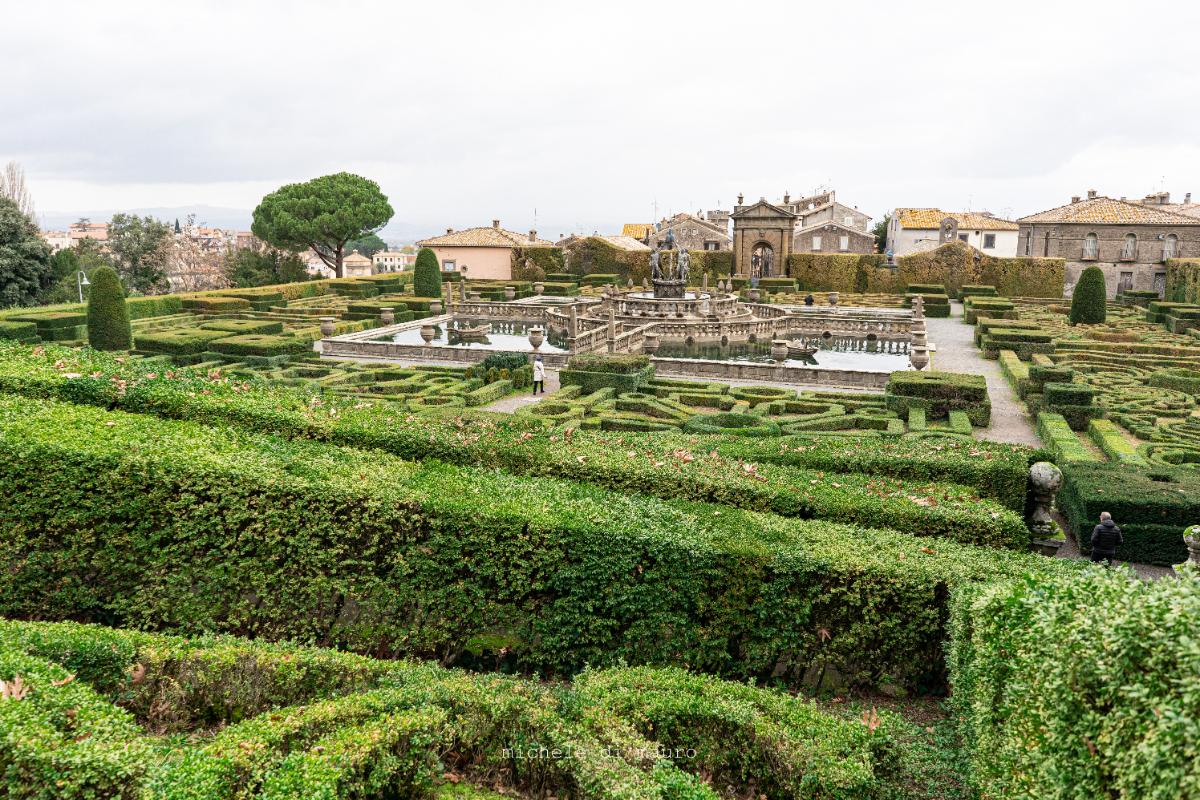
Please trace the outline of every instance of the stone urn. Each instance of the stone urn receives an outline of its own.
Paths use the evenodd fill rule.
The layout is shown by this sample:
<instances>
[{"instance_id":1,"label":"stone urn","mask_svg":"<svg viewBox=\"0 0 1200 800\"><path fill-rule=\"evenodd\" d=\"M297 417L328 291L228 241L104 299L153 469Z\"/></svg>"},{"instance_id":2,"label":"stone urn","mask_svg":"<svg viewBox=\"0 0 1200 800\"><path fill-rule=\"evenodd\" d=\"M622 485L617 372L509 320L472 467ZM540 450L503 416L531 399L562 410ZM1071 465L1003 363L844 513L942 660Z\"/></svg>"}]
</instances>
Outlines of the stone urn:
<instances>
[{"instance_id":1,"label":"stone urn","mask_svg":"<svg viewBox=\"0 0 1200 800\"><path fill-rule=\"evenodd\" d=\"M788 341L781 339L774 339L771 343L770 353L772 358L776 363L781 365L786 361L788 354Z\"/></svg>"},{"instance_id":2,"label":"stone urn","mask_svg":"<svg viewBox=\"0 0 1200 800\"><path fill-rule=\"evenodd\" d=\"M633 290L634 284L632 278L628 278L630 279L627 279L627 289Z\"/></svg>"},{"instance_id":3,"label":"stone urn","mask_svg":"<svg viewBox=\"0 0 1200 800\"><path fill-rule=\"evenodd\" d=\"M545 338L543 328L536 326L529 329L528 340L532 348L536 351L544 342Z\"/></svg>"},{"instance_id":4,"label":"stone urn","mask_svg":"<svg viewBox=\"0 0 1200 800\"><path fill-rule=\"evenodd\" d=\"M660 344L658 335L654 333L646 333L643 337L643 352L647 355L653 355L658 349Z\"/></svg>"},{"instance_id":5,"label":"stone urn","mask_svg":"<svg viewBox=\"0 0 1200 800\"><path fill-rule=\"evenodd\" d=\"M1200 567L1200 525L1192 525L1184 531L1183 539L1189 551L1189 562Z\"/></svg>"},{"instance_id":6,"label":"stone urn","mask_svg":"<svg viewBox=\"0 0 1200 800\"><path fill-rule=\"evenodd\" d=\"M395 320L394 307L382 307L380 310L380 318L383 325L390 325L394 323Z\"/></svg>"},{"instance_id":7,"label":"stone urn","mask_svg":"<svg viewBox=\"0 0 1200 800\"><path fill-rule=\"evenodd\" d=\"M1031 544L1033 549L1047 555L1055 555L1062 540L1058 538L1059 530L1051 515L1055 498L1063 483L1063 474L1057 466L1049 462L1041 461L1031 465L1029 472L1029 485L1033 503L1028 522L1029 527L1036 539Z\"/></svg>"},{"instance_id":8,"label":"stone urn","mask_svg":"<svg viewBox=\"0 0 1200 800\"><path fill-rule=\"evenodd\" d=\"M511 301L515 299L516 291L514 287L510 286L504 286L504 296L506 301Z\"/></svg>"},{"instance_id":9,"label":"stone urn","mask_svg":"<svg viewBox=\"0 0 1200 800\"><path fill-rule=\"evenodd\" d=\"M752 302L757 302L760 300L761 296L760 290L756 288L751 288L748 293L748 299Z\"/></svg>"},{"instance_id":10,"label":"stone urn","mask_svg":"<svg viewBox=\"0 0 1200 800\"><path fill-rule=\"evenodd\" d=\"M544 295L545 287L544 283L540 282L535 282L533 285L533 290L535 295L539 296Z\"/></svg>"},{"instance_id":11,"label":"stone urn","mask_svg":"<svg viewBox=\"0 0 1200 800\"><path fill-rule=\"evenodd\" d=\"M320 324L320 331L322 336L326 337L334 335L337 318L332 316L324 316L319 318Z\"/></svg>"},{"instance_id":12,"label":"stone urn","mask_svg":"<svg viewBox=\"0 0 1200 800\"><path fill-rule=\"evenodd\" d=\"M481 293L477 291L469 291L468 294L468 299L472 301L479 301L481 298Z\"/></svg>"},{"instance_id":13,"label":"stone urn","mask_svg":"<svg viewBox=\"0 0 1200 800\"><path fill-rule=\"evenodd\" d=\"M839 292L829 292L827 298L830 306L837 306L839 298Z\"/></svg>"},{"instance_id":14,"label":"stone urn","mask_svg":"<svg viewBox=\"0 0 1200 800\"><path fill-rule=\"evenodd\" d=\"M916 331L913 331L911 335L911 347L922 347L927 349L928 342L927 337L927 333L924 329Z\"/></svg>"},{"instance_id":15,"label":"stone urn","mask_svg":"<svg viewBox=\"0 0 1200 800\"><path fill-rule=\"evenodd\" d=\"M435 327L431 324L423 324L420 330L420 335L426 345L429 345L433 340L435 336Z\"/></svg>"},{"instance_id":16,"label":"stone urn","mask_svg":"<svg viewBox=\"0 0 1200 800\"><path fill-rule=\"evenodd\" d=\"M910 349L910 364L918 371L922 370L929 365L930 360L927 346L916 346Z\"/></svg>"},{"instance_id":17,"label":"stone urn","mask_svg":"<svg viewBox=\"0 0 1200 800\"><path fill-rule=\"evenodd\" d=\"M430 302L430 313L433 315L441 315L443 308L441 300L434 300Z\"/></svg>"}]
</instances>

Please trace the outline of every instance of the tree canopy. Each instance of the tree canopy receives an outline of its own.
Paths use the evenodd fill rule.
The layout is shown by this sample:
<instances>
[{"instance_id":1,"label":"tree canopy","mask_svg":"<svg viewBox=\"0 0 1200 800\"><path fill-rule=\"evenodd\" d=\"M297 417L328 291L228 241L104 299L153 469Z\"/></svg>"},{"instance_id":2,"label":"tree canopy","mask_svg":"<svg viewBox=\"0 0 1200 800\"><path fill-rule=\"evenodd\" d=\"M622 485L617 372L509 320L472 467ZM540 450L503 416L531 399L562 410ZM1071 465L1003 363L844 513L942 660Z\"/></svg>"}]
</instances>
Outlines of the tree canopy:
<instances>
[{"instance_id":1,"label":"tree canopy","mask_svg":"<svg viewBox=\"0 0 1200 800\"><path fill-rule=\"evenodd\" d=\"M0 307L35 304L53 282L54 274L49 247L41 237L37 227L16 203L6 198L0 198Z\"/></svg>"},{"instance_id":2,"label":"tree canopy","mask_svg":"<svg viewBox=\"0 0 1200 800\"><path fill-rule=\"evenodd\" d=\"M145 294L165 289L167 266L172 226L149 216L142 217L119 213L113 216L109 224L108 245L116 268L125 286Z\"/></svg>"},{"instance_id":3,"label":"tree canopy","mask_svg":"<svg viewBox=\"0 0 1200 800\"><path fill-rule=\"evenodd\" d=\"M424 247L419 250L415 261L414 272L414 295L421 297L440 297L442 284L440 266L433 250Z\"/></svg>"},{"instance_id":4,"label":"tree canopy","mask_svg":"<svg viewBox=\"0 0 1200 800\"><path fill-rule=\"evenodd\" d=\"M343 172L316 178L307 182L287 185L264 197L254 212L252 231L259 238L278 248L294 251L313 249L338 277L344 277L343 260L347 243L378 231L389 221L394 212L377 183L357 175Z\"/></svg>"},{"instance_id":5,"label":"tree canopy","mask_svg":"<svg viewBox=\"0 0 1200 800\"><path fill-rule=\"evenodd\" d=\"M1107 291L1103 272L1098 266L1088 266L1082 273L1073 291L1069 317L1070 324L1100 324L1106 321L1106 301Z\"/></svg>"},{"instance_id":6,"label":"tree canopy","mask_svg":"<svg viewBox=\"0 0 1200 800\"><path fill-rule=\"evenodd\" d=\"M132 339L124 290L116 271L109 267L99 267L93 274L88 298L87 316L88 344L96 350L125 350L130 348Z\"/></svg>"},{"instance_id":7,"label":"tree canopy","mask_svg":"<svg viewBox=\"0 0 1200 800\"><path fill-rule=\"evenodd\" d=\"M887 244L887 233L891 218L891 214L887 214L873 226L872 231L875 241L876 252L885 253Z\"/></svg>"},{"instance_id":8,"label":"tree canopy","mask_svg":"<svg viewBox=\"0 0 1200 800\"><path fill-rule=\"evenodd\" d=\"M386 243L378 236L374 233L348 241L345 246L346 251L356 251L369 258L378 252L386 251L387 247Z\"/></svg>"},{"instance_id":9,"label":"tree canopy","mask_svg":"<svg viewBox=\"0 0 1200 800\"><path fill-rule=\"evenodd\" d=\"M249 249L243 249L232 252L226 259L226 274L233 287L246 288L284 283L308 281L313 278L307 271L305 262L296 254L275 249L271 249L261 252Z\"/></svg>"}]
</instances>

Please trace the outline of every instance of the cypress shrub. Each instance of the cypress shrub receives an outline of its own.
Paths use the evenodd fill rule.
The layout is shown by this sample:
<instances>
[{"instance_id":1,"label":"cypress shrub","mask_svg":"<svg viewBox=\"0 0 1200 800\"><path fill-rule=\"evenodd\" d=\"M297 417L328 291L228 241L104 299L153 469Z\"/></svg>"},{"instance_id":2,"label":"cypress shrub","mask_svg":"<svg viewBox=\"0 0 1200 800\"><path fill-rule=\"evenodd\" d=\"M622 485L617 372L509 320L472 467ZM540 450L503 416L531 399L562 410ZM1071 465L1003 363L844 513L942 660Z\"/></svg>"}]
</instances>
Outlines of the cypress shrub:
<instances>
[{"instance_id":1,"label":"cypress shrub","mask_svg":"<svg viewBox=\"0 0 1200 800\"><path fill-rule=\"evenodd\" d=\"M419 297L440 297L442 289L441 271L436 256L430 248L421 248L418 253L414 268L414 294Z\"/></svg>"},{"instance_id":2,"label":"cypress shrub","mask_svg":"<svg viewBox=\"0 0 1200 800\"><path fill-rule=\"evenodd\" d=\"M1085 269L1076 285L1072 298L1069 318L1072 325L1081 323L1088 324L1104 323L1106 319L1106 290L1103 273L1100 268L1092 266Z\"/></svg>"},{"instance_id":3,"label":"cypress shrub","mask_svg":"<svg viewBox=\"0 0 1200 800\"><path fill-rule=\"evenodd\" d=\"M93 271L87 309L88 344L96 350L128 350L131 346L131 329L126 306L125 293L117 273L110 267L101 267Z\"/></svg>"}]
</instances>

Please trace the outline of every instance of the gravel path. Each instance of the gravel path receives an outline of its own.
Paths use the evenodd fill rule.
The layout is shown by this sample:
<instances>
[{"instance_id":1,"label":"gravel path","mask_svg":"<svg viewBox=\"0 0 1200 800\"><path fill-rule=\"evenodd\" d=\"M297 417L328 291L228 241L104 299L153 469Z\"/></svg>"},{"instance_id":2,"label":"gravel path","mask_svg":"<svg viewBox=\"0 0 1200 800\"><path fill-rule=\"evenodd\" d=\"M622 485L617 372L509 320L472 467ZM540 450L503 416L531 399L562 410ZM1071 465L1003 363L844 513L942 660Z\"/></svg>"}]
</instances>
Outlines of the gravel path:
<instances>
[{"instance_id":1,"label":"gravel path","mask_svg":"<svg viewBox=\"0 0 1200 800\"><path fill-rule=\"evenodd\" d=\"M974 327L963 322L961 303L953 302L951 318L926 318L928 338L936 347L931 366L934 370L978 374L985 377L992 406L992 420L989 428L975 430L975 437L992 441L1041 446L1040 442L1022 404L1001 373L998 362L985 359L974 343Z\"/></svg>"},{"instance_id":2,"label":"gravel path","mask_svg":"<svg viewBox=\"0 0 1200 800\"><path fill-rule=\"evenodd\" d=\"M512 413L521 407L540 402L550 396L560 388L558 371L546 369L545 393L536 395L526 392L504 398L482 408L486 411Z\"/></svg>"}]
</instances>

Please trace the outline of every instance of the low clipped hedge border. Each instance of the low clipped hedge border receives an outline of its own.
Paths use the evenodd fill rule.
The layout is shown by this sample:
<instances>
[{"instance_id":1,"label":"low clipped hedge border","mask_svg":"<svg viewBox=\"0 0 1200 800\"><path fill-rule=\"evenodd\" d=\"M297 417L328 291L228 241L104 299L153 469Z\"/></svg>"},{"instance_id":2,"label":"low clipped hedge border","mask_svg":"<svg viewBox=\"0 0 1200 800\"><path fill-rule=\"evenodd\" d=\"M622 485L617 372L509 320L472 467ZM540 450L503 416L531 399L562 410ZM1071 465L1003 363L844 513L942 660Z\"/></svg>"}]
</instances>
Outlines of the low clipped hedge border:
<instances>
[{"instance_id":1,"label":"low clipped hedge border","mask_svg":"<svg viewBox=\"0 0 1200 800\"><path fill-rule=\"evenodd\" d=\"M2 752L8 796L94 797L98 794L159 800L218 800L235 797L369 796L381 783L427 791L450 769L519 790L553 791L581 798L638 800L665 797L717 800L716 786L756 786L769 797L815 796L892 797L903 781L893 715L880 714L877 728L826 714L812 703L776 691L729 683L668 668L622 668L586 672L573 683L556 689L499 674L476 676L428 665L380 661L336 652L223 637L192 639L81 625L0 621L0 679L29 678L35 690L33 700L0 704L0 730L22 746ZM53 743L44 736L51 715L31 718L30 706L76 708L76 726L90 735ZM214 735L171 741L170 752L132 725L134 718L149 729L188 732L199 726L218 727ZM74 756L70 782L52 768L66 752ZM543 748L571 752L567 758L522 758ZM210 706L214 689L227 691L225 704ZM211 708L214 716L200 718L194 708ZM89 715L107 724L89 726Z\"/></svg>"},{"instance_id":2,"label":"low clipped hedge border","mask_svg":"<svg viewBox=\"0 0 1200 800\"><path fill-rule=\"evenodd\" d=\"M947 588L957 582L1072 566L1019 553L999 554L946 541L818 521L791 520L722 506L620 495L583 484L517 478L489 470L405 462L391 456L59 403L9 397L0 402L0 474L9 496L0 513L6 552L19 554L20 569L0 575L0 612L199 631L220 631L332 644L364 652L460 659L469 642L483 635L500 639L505 657L521 668L570 673L590 663L684 663L719 675L776 675L795 682L814 664L831 666L852 680L935 681L940 673L941 622Z\"/></svg>"},{"instance_id":3,"label":"low clipped hedge border","mask_svg":"<svg viewBox=\"0 0 1200 800\"><path fill-rule=\"evenodd\" d=\"M499 467L517 474L572 478L599 483L620 491L662 494L666 489L691 491L696 499L723 498L725 502L735 502L726 492L710 493L709 485L759 486L730 478L750 463L966 486L1018 513L1024 511L1028 465L1045 456L1024 446L982 442L945 443L933 450L920 441L872 441L864 447L861 437L788 436L776 440L665 435L648 438L580 433L569 439L526 426L521 419L439 420L400 414L390 409L324 395L318 397L294 388L231 380L219 375L194 376L188 369L162 372L134 360L56 346L32 347L0 341L0 390L36 397L55 397L76 402L278 433L293 438L326 440L346 445L381 449L411 460L434 458L454 463ZM646 460L635 473L625 454L631 450L646 454ZM775 486L818 477L781 473ZM681 462L678 453L709 452L709 458ZM680 479L692 475L704 479L693 489ZM760 476L773 477L770 468L759 470Z\"/></svg>"}]
</instances>

